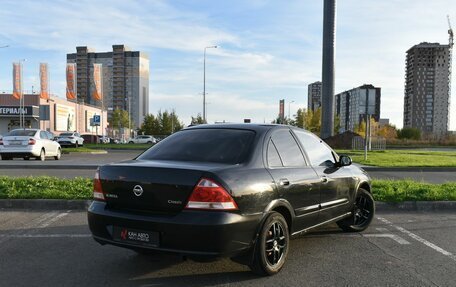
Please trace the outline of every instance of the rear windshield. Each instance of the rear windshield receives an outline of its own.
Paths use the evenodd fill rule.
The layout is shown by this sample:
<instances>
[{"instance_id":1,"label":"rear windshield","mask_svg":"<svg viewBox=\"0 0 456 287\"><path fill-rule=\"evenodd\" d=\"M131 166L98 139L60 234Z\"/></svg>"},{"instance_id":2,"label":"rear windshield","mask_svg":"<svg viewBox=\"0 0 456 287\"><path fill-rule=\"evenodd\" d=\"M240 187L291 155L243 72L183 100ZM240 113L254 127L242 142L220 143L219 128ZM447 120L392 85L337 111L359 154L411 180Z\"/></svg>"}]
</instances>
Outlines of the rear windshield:
<instances>
[{"instance_id":1,"label":"rear windshield","mask_svg":"<svg viewBox=\"0 0 456 287\"><path fill-rule=\"evenodd\" d=\"M36 133L38 131L34 130L14 130L5 135L6 136L28 136L33 137Z\"/></svg>"},{"instance_id":2,"label":"rear windshield","mask_svg":"<svg viewBox=\"0 0 456 287\"><path fill-rule=\"evenodd\" d=\"M255 136L255 132L246 130L224 129L195 129L193 130L187 130L179 132L168 137L141 155L138 159L145 160L166 160L185 161L208 162L232 164L236 164L244 162L249 154L252 143Z\"/></svg>"},{"instance_id":3,"label":"rear windshield","mask_svg":"<svg viewBox=\"0 0 456 287\"><path fill-rule=\"evenodd\" d=\"M73 133L61 133L60 135L61 137L68 136L73 136Z\"/></svg>"}]
</instances>

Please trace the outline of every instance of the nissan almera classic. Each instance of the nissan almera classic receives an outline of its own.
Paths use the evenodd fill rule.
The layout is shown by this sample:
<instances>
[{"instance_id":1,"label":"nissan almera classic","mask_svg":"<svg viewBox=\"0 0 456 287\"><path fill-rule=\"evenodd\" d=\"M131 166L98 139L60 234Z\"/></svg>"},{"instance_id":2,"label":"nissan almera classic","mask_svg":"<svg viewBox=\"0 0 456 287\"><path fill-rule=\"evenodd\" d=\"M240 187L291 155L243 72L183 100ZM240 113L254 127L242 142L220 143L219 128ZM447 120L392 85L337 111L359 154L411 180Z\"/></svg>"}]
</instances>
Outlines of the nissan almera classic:
<instances>
[{"instance_id":1,"label":"nissan almera classic","mask_svg":"<svg viewBox=\"0 0 456 287\"><path fill-rule=\"evenodd\" d=\"M318 137L307 131L297 128L278 125L231 124L227 125L201 125L177 132L155 145L133 160L101 166L94 177L94 200L88 210L88 223L94 239L101 244L110 244L146 253L152 250L176 253L199 259L204 258L231 257L234 261L248 265L256 274L271 275L281 271L288 255L290 238L322 225L336 222L341 229L348 232L359 232L367 228L372 220L375 208L371 192L370 178L363 170L351 164L349 156L338 155Z\"/></svg>"}]
</instances>

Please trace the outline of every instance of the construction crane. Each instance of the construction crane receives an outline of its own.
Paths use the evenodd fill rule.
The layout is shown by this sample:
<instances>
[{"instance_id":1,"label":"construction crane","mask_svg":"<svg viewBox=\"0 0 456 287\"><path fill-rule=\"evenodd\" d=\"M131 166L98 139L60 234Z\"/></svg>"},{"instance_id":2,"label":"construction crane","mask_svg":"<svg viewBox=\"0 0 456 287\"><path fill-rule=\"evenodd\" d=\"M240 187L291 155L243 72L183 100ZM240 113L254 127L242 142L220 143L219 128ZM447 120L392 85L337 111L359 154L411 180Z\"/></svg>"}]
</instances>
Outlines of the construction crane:
<instances>
[{"instance_id":1,"label":"construction crane","mask_svg":"<svg viewBox=\"0 0 456 287\"><path fill-rule=\"evenodd\" d=\"M453 31L451 26L450 17L448 14L447 17L449 28L448 32L449 36L449 45L451 49L453 46Z\"/></svg>"}]
</instances>

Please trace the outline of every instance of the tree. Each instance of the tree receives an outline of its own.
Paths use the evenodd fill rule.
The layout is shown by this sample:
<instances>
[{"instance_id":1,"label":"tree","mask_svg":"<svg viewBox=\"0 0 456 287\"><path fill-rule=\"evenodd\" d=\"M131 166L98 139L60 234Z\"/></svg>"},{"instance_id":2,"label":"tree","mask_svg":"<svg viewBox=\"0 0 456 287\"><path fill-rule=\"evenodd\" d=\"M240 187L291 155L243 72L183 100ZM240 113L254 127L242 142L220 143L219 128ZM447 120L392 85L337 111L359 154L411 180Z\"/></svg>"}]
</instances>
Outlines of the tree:
<instances>
[{"instance_id":1,"label":"tree","mask_svg":"<svg viewBox=\"0 0 456 287\"><path fill-rule=\"evenodd\" d=\"M299 127L300 128L305 128L306 114L306 110L304 109L299 108L297 111L294 122L295 126Z\"/></svg>"},{"instance_id":2,"label":"tree","mask_svg":"<svg viewBox=\"0 0 456 287\"><path fill-rule=\"evenodd\" d=\"M128 128L130 126L134 127L134 123L130 118L130 122L129 119L129 115L128 111L123 110L119 109L115 109L113 112L109 121L109 126L113 128L114 129Z\"/></svg>"},{"instance_id":3,"label":"tree","mask_svg":"<svg viewBox=\"0 0 456 287\"><path fill-rule=\"evenodd\" d=\"M150 114L146 116L142 125L140 129L140 133L148 134L153 135L168 135L180 130L184 127L182 122L180 122L178 117L173 110L171 113L166 110L163 113L160 109L156 116Z\"/></svg>"},{"instance_id":4,"label":"tree","mask_svg":"<svg viewBox=\"0 0 456 287\"><path fill-rule=\"evenodd\" d=\"M393 139L397 138L397 130L395 126L388 124L386 124L378 130L377 135L385 138L386 139Z\"/></svg>"},{"instance_id":5,"label":"tree","mask_svg":"<svg viewBox=\"0 0 456 287\"><path fill-rule=\"evenodd\" d=\"M415 128L404 128L402 129L397 131L397 137L400 139L407 139L420 140L421 138L421 132L419 129Z\"/></svg>"},{"instance_id":6,"label":"tree","mask_svg":"<svg viewBox=\"0 0 456 287\"><path fill-rule=\"evenodd\" d=\"M200 113L198 113L197 117L193 117L192 115L191 120L191 125L207 124L205 123L207 123L202 117Z\"/></svg>"}]
</instances>

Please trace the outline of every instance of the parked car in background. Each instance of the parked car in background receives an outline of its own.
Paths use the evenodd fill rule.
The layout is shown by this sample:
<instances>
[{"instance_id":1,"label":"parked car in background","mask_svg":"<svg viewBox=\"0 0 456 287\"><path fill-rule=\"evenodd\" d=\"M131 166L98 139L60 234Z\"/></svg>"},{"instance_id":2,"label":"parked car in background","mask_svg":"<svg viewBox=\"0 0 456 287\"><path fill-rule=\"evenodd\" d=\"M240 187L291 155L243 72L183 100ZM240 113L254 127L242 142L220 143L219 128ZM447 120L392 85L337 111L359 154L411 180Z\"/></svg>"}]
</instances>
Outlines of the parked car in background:
<instances>
[{"instance_id":1,"label":"parked car in background","mask_svg":"<svg viewBox=\"0 0 456 287\"><path fill-rule=\"evenodd\" d=\"M157 141L153 136L149 135L140 135L134 138L129 139L128 143L133 144L153 144L157 143Z\"/></svg>"},{"instance_id":2,"label":"parked car in background","mask_svg":"<svg viewBox=\"0 0 456 287\"><path fill-rule=\"evenodd\" d=\"M25 160L29 160L32 156L38 160L44 161L46 157L54 157L55 160L59 160L61 156L61 147L59 143L53 140L54 137L52 133L38 129L15 129L5 135L0 140L0 153L2 160L10 160L14 158L22 158Z\"/></svg>"},{"instance_id":3,"label":"parked car in background","mask_svg":"<svg viewBox=\"0 0 456 287\"><path fill-rule=\"evenodd\" d=\"M237 262L249 265L253 272L264 275L271 275L280 271L285 263L289 250L291 236L305 233L324 224L335 223L344 231L357 232L365 230L373 220L375 208L369 176L359 167L352 165L350 157L338 154L313 133L297 128L280 125L225 124L221 125L200 125L174 133L132 160L102 166L97 170L94 180L93 202L88 210L88 223L94 239L98 242L132 249L140 253L147 253L154 250L175 253L197 258L229 257Z\"/></svg>"},{"instance_id":4,"label":"parked car in background","mask_svg":"<svg viewBox=\"0 0 456 287\"><path fill-rule=\"evenodd\" d=\"M75 132L64 132L59 135L56 140L61 146L71 146L76 147L83 146L84 142L84 140L80 135L79 133Z\"/></svg>"}]
</instances>

